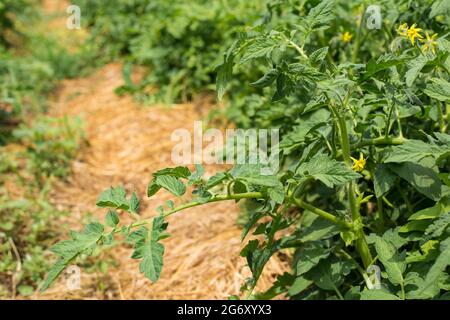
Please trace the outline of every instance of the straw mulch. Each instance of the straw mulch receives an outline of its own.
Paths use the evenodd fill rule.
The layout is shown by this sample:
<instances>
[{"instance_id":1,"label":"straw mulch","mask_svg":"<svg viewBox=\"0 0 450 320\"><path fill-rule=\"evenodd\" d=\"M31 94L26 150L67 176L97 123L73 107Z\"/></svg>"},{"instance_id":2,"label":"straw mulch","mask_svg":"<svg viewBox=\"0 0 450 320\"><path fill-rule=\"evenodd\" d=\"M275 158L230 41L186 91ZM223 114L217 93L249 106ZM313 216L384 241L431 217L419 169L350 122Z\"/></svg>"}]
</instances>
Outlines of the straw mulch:
<instances>
[{"instance_id":1,"label":"straw mulch","mask_svg":"<svg viewBox=\"0 0 450 320\"><path fill-rule=\"evenodd\" d=\"M86 79L68 80L64 82L52 107L52 115L81 116L84 120L88 146L84 147L73 165L73 172L67 182L57 183L52 194L52 201L59 209L71 211L70 217L61 218L61 224L79 230L88 213L102 220L106 212L95 207L96 198L100 192L109 187L121 184L130 192L136 190L142 197L141 213L145 218L154 215L156 207L172 197L164 191L149 199L145 196L146 185L151 179L151 173L159 169L174 165L171 161L171 151L174 144L171 140L171 133L178 128L185 128L192 131L194 121L202 119L212 107L205 98L193 103L176 105L170 107L157 105L146 107L135 103L130 96L118 97L113 90L122 84L121 64L109 64ZM98 268L93 272L82 271L81 290L68 290L63 277L44 294L33 296L38 299L213 299L226 298L230 295L239 293L240 286L250 274L244 259L238 255L242 246L240 242L241 229L235 224L239 209L234 202L221 202L190 209L176 214L168 219L171 237L163 241L166 249L163 271L159 282L153 284L139 273L138 261L130 259L132 249L127 244L121 244L107 250L93 260L114 261L104 273ZM286 263L276 256L271 259L260 281L259 290L269 288L275 277L286 269ZM215 167L207 167L208 174L214 173Z\"/></svg>"}]
</instances>

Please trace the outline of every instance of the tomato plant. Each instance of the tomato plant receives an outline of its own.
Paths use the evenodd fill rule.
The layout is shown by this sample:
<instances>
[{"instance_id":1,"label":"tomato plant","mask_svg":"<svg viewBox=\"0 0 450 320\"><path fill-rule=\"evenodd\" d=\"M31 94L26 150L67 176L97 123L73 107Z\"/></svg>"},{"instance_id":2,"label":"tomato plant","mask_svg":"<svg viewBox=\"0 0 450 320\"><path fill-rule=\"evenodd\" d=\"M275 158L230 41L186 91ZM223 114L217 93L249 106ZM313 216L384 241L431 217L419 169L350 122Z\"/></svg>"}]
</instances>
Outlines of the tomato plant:
<instances>
[{"instance_id":1,"label":"tomato plant","mask_svg":"<svg viewBox=\"0 0 450 320\"><path fill-rule=\"evenodd\" d=\"M215 65L219 64L221 51L231 43L234 35L245 25L259 18L259 14L265 2L232 0L226 1L207 1L203 0L181 1L118 0L113 7L108 0L95 1L78 0L73 2L81 7L86 24L90 26L91 41L98 49L100 59L112 60L118 57L125 57L127 62L124 67L125 85L117 89L118 94L129 93L135 94L141 100L184 101L192 99L193 95L208 88L213 89ZM139 65L148 67L149 71L145 78L136 84L130 80L129 73L131 65Z\"/></svg>"},{"instance_id":2,"label":"tomato plant","mask_svg":"<svg viewBox=\"0 0 450 320\"><path fill-rule=\"evenodd\" d=\"M96 247L110 243L121 234L135 247L131 258L140 260L140 270L150 281L157 281L162 273L164 249L163 240L168 237L166 218L185 209L220 201L247 201L249 215L242 232L242 241L250 237L241 253L253 274L242 287L247 298L271 298L280 295L298 299L449 299L450 277L447 270L450 260L450 193L449 164L450 42L446 39L449 28L448 7L445 1L382 2L382 9L388 13L380 30L366 30L364 26L366 1L275 1L267 8L272 14L238 35L217 68L217 90L219 98L227 96L231 115L240 126L275 127L281 130L282 138L279 144L281 165L279 171L271 175L262 175L259 165L242 164L204 179L204 168L198 164L193 172L187 167L166 168L154 173L146 194L151 197L164 188L176 197L184 196L190 186L194 187L192 201L178 206L169 200L152 218L139 216L139 196L134 192L130 196L122 186L105 190L97 199L97 206L107 209L105 221L88 224L82 232L71 232L70 237L51 248L59 259L50 271L42 289L47 289L63 270L81 254L91 254ZM291 272L282 273L267 292L254 292L257 282L270 258L281 251L292 253ZM374 287L370 270L381 269L380 287ZM130 224L121 223L118 211L127 213L136 220ZM233 78L242 81L244 76L251 85L235 87ZM253 72L244 72L249 64Z\"/></svg>"}]
</instances>

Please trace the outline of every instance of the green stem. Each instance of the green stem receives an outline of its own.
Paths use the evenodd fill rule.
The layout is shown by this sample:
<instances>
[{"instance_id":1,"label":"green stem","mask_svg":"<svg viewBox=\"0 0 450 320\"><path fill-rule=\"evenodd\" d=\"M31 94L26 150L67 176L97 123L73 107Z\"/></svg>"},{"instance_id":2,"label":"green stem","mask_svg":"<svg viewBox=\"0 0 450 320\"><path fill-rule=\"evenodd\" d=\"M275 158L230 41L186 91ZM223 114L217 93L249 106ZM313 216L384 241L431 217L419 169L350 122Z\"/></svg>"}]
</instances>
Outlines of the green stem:
<instances>
[{"instance_id":1,"label":"green stem","mask_svg":"<svg viewBox=\"0 0 450 320\"><path fill-rule=\"evenodd\" d=\"M357 149L365 146L378 145L399 145L403 144L406 140L405 138L401 137L377 137L379 138L371 139L365 139L351 146L352 149Z\"/></svg>"},{"instance_id":2,"label":"green stem","mask_svg":"<svg viewBox=\"0 0 450 320\"><path fill-rule=\"evenodd\" d=\"M357 270L361 275L362 276L366 283L366 284L368 288L371 282L366 272L363 268L361 268L360 264L350 256L347 252L342 249L339 249L335 252L339 253L354 264Z\"/></svg>"},{"instance_id":3,"label":"green stem","mask_svg":"<svg viewBox=\"0 0 450 320\"><path fill-rule=\"evenodd\" d=\"M450 105L446 103L444 103L445 110L446 116L445 115L446 119L447 125L450 121Z\"/></svg>"},{"instance_id":4,"label":"green stem","mask_svg":"<svg viewBox=\"0 0 450 320\"><path fill-rule=\"evenodd\" d=\"M379 228L381 229L384 225L385 227L385 222L383 208L383 202L381 197L379 198L377 197L376 199L377 203L378 218L379 224Z\"/></svg>"},{"instance_id":5,"label":"green stem","mask_svg":"<svg viewBox=\"0 0 450 320\"><path fill-rule=\"evenodd\" d=\"M358 56L360 46L360 42L362 26L363 20L365 13L366 8L364 4L363 6L363 10L360 19L357 31L355 38L355 43L353 49L351 60L352 63L356 63L356 60Z\"/></svg>"},{"instance_id":6,"label":"green stem","mask_svg":"<svg viewBox=\"0 0 450 320\"><path fill-rule=\"evenodd\" d=\"M385 137L386 139L389 135L389 134L391 127L391 120L394 109L394 105L392 105L390 111L388 115L387 124L385 133Z\"/></svg>"},{"instance_id":7,"label":"green stem","mask_svg":"<svg viewBox=\"0 0 450 320\"><path fill-rule=\"evenodd\" d=\"M264 197L262 193L258 192L250 192L246 193L227 195L215 195L205 203L206 202L199 202L195 201L177 207L171 210L164 213L163 217L169 216L177 212L190 208L214 202L230 200L251 199L256 199ZM153 219L155 217L150 217L152 218L145 219L130 225L131 228L134 228L149 224ZM121 229L115 231L115 233L120 233Z\"/></svg>"},{"instance_id":8,"label":"green stem","mask_svg":"<svg viewBox=\"0 0 450 320\"><path fill-rule=\"evenodd\" d=\"M340 300L344 300L344 298L339 290L335 285L334 287L335 291Z\"/></svg>"},{"instance_id":9,"label":"green stem","mask_svg":"<svg viewBox=\"0 0 450 320\"><path fill-rule=\"evenodd\" d=\"M345 118L339 113L337 111L331 102L330 102L329 106L333 114L337 117L339 125L340 132L342 153L344 161L348 166L351 166L351 155L350 146L347 128ZM355 242L357 251L360 255L366 269L370 265L372 258L366 239L362 226L356 230L353 226L354 231L357 233L357 238ZM356 199L355 192L355 186L351 181L348 185L348 192L349 204L353 222L358 222L358 225L362 224L362 219L360 213L359 205ZM343 109L344 111L350 98L351 91L349 92L346 97L343 103Z\"/></svg>"},{"instance_id":10,"label":"green stem","mask_svg":"<svg viewBox=\"0 0 450 320\"><path fill-rule=\"evenodd\" d=\"M261 192L249 192L245 193L226 195L222 195L224 194L214 196L206 202L199 202L195 201L177 207L171 210L164 213L163 217L169 216L177 212L190 208L214 202L230 200L253 199L260 199L265 197ZM348 222L339 219L333 215L327 212L313 206L299 199L293 199L294 203L298 206L302 208L310 211L330 221L347 229L352 228L352 224ZM130 228L134 228L150 224L154 217L151 217L134 223L130 225ZM114 232L118 233L122 230L119 229Z\"/></svg>"},{"instance_id":11,"label":"green stem","mask_svg":"<svg viewBox=\"0 0 450 320\"><path fill-rule=\"evenodd\" d=\"M300 199L296 198L293 199L293 200L295 204L299 207L309 211L317 215L338 225L346 229L351 229L353 225L349 222L342 220L331 214L323 210L313 206L307 203Z\"/></svg>"},{"instance_id":12,"label":"green stem","mask_svg":"<svg viewBox=\"0 0 450 320\"><path fill-rule=\"evenodd\" d=\"M440 102L437 102L437 107L439 123L440 132L443 133L445 133L445 126L444 117L441 104Z\"/></svg>"},{"instance_id":13,"label":"green stem","mask_svg":"<svg viewBox=\"0 0 450 320\"><path fill-rule=\"evenodd\" d=\"M403 132L402 128L401 121L399 114L398 108L394 105L396 117L397 125L398 126L399 134L398 134L400 138L403 138Z\"/></svg>"},{"instance_id":14,"label":"green stem","mask_svg":"<svg viewBox=\"0 0 450 320\"><path fill-rule=\"evenodd\" d=\"M304 50L291 40L288 40L289 45L295 49L302 57L308 59L308 57L304 51Z\"/></svg>"},{"instance_id":15,"label":"green stem","mask_svg":"<svg viewBox=\"0 0 450 320\"><path fill-rule=\"evenodd\" d=\"M446 66L444 63L439 66L443 69L450 75L450 71Z\"/></svg>"},{"instance_id":16,"label":"green stem","mask_svg":"<svg viewBox=\"0 0 450 320\"><path fill-rule=\"evenodd\" d=\"M235 194L223 195L216 195L209 199L207 203L230 200L253 199L263 198L264 197L262 193L260 192L250 192L246 193ZM194 201L178 207L164 213L163 216L166 217L171 215L179 211L185 210L185 209L205 204L204 202L196 202Z\"/></svg>"}]
</instances>

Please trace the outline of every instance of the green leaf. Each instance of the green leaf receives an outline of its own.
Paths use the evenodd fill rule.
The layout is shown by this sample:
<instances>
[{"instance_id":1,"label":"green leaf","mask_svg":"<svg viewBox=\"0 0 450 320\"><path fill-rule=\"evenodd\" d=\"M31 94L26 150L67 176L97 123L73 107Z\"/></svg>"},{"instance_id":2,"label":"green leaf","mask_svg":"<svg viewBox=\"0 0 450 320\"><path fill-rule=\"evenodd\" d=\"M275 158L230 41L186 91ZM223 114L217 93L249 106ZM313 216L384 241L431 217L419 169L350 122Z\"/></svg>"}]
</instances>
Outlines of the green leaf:
<instances>
[{"instance_id":1,"label":"green leaf","mask_svg":"<svg viewBox=\"0 0 450 320\"><path fill-rule=\"evenodd\" d=\"M408 87L412 86L412 85L420 73L423 68L427 63L428 59L426 55L420 55L415 58L407 63L407 65L409 69L405 74L405 80L406 84Z\"/></svg>"},{"instance_id":2,"label":"green leaf","mask_svg":"<svg viewBox=\"0 0 450 320\"><path fill-rule=\"evenodd\" d=\"M273 200L274 202L279 204L283 203L283 202L285 198L285 193L283 185L280 181L279 184L275 187L270 187L268 190L268 192L269 198Z\"/></svg>"},{"instance_id":3,"label":"green leaf","mask_svg":"<svg viewBox=\"0 0 450 320\"><path fill-rule=\"evenodd\" d=\"M329 119L329 112L324 109L321 109L316 112L307 118L298 125L293 127L291 131L284 135L280 143L280 148L287 152L300 146L306 141L308 135L310 135L317 128L325 124Z\"/></svg>"},{"instance_id":4,"label":"green leaf","mask_svg":"<svg viewBox=\"0 0 450 320\"><path fill-rule=\"evenodd\" d=\"M391 171L387 165L381 164L377 166L377 167L374 174L374 187L375 193L377 198L379 198L389 191L393 186L397 178L397 176Z\"/></svg>"},{"instance_id":5,"label":"green leaf","mask_svg":"<svg viewBox=\"0 0 450 320\"><path fill-rule=\"evenodd\" d=\"M288 295L290 296L294 296L308 288L313 282L313 281L307 279L301 276L302 277L297 277L291 286L288 291Z\"/></svg>"},{"instance_id":6,"label":"green leaf","mask_svg":"<svg viewBox=\"0 0 450 320\"><path fill-rule=\"evenodd\" d=\"M96 247L97 243L101 238L103 234L104 228L100 223L89 223L82 232L70 232L71 238L72 239L59 242L49 249L54 253L59 256L59 260L54 264L52 268L48 273L46 279L42 285L40 290L43 292L52 284L66 267L78 256L83 253L89 255L91 255L94 248Z\"/></svg>"},{"instance_id":7,"label":"green leaf","mask_svg":"<svg viewBox=\"0 0 450 320\"><path fill-rule=\"evenodd\" d=\"M216 81L216 88L219 102L223 97L226 91L227 85L231 81L234 64L234 58L235 56L234 52L238 44L236 40L224 55L223 63L217 66L216 70L217 74Z\"/></svg>"},{"instance_id":8,"label":"green leaf","mask_svg":"<svg viewBox=\"0 0 450 320\"><path fill-rule=\"evenodd\" d=\"M243 164L234 166L230 172L233 178L237 180L237 179L242 180L248 183L256 186L271 187L278 188L282 187L281 183L276 176L272 175L264 175L260 172L262 172L262 167L259 165Z\"/></svg>"},{"instance_id":9,"label":"green leaf","mask_svg":"<svg viewBox=\"0 0 450 320\"><path fill-rule=\"evenodd\" d=\"M374 289L372 290L365 290L360 293L360 296L361 300L402 300L397 296L392 294L382 289Z\"/></svg>"},{"instance_id":10,"label":"green leaf","mask_svg":"<svg viewBox=\"0 0 450 320\"><path fill-rule=\"evenodd\" d=\"M200 184L202 180L202 177L205 171L203 166L199 164L195 164L196 171L193 173L191 173L188 179L188 183L189 185L193 185Z\"/></svg>"},{"instance_id":11,"label":"green leaf","mask_svg":"<svg viewBox=\"0 0 450 320\"><path fill-rule=\"evenodd\" d=\"M264 216L263 214L258 212L255 212L251 214L250 217L243 228L241 236L241 241L243 241L247 235L251 228L253 228L258 221L260 219Z\"/></svg>"},{"instance_id":12,"label":"green leaf","mask_svg":"<svg viewBox=\"0 0 450 320\"><path fill-rule=\"evenodd\" d=\"M425 220L416 220L414 221L410 221L406 224L400 227L399 232L401 233L405 233L413 231L419 231L424 232L430 223L429 221Z\"/></svg>"},{"instance_id":13,"label":"green leaf","mask_svg":"<svg viewBox=\"0 0 450 320\"><path fill-rule=\"evenodd\" d=\"M157 176L156 179L156 183L160 186L173 194L173 195L178 196L182 196L186 191L186 187L178 178L171 176L167 175L163 175L161 176Z\"/></svg>"},{"instance_id":14,"label":"green leaf","mask_svg":"<svg viewBox=\"0 0 450 320\"><path fill-rule=\"evenodd\" d=\"M139 270L149 279L153 282L155 282L159 280L163 265L164 246L160 243L154 241L150 241L144 246L143 253L143 260L141 261Z\"/></svg>"},{"instance_id":15,"label":"green leaf","mask_svg":"<svg viewBox=\"0 0 450 320\"><path fill-rule=\"evenodd\" d=\"M399 249L408 243L408 239L406 237L402 237L399 233L399 227L398 227L394 229L389 229L383 234L382 238L392 244L395 248L397 250Z\"/></svg>"},{"instance_id":16,"label":"green leaf","mask_svg":"<svg viewBox=\"0 0 450 320\"><path fill-rule=\"evenodd\" d=\"M106 225L107 225L110 227L115 227L119 222L119 218L117 214L118 213L112 210L109 210L106 216L105 221Z\"/></svg>"},{"instance_id":17,"label":"green leaf","mask_svg":"<svg viewBox=\"0 0 450 320\"><path fill-rule=\"evenodd\" d=\"M329 290L333 291L337 289L344 281L345 276L349 274L354 267L354 265L349 260L341 261L334 258L326 258L328 259L319 264L307 273L305 277L313 281L315 285L324 290Z\"/></svg>"},{"instance_id":18,"label":"green leaf","mask_svg":"<svg viewBox=\"0 0 450 320\"><path fill-rule=\"evenodd\" d=\"M328 53L329 47L323 47L311 53L309 57L311 62L313 63L317 63L320 62L325 59L325 58Z\"/></svg>"},{"instance_id":19,"label":"green leaf","mask_svg":"<svg viewBox=\"0 0 450 320\"><path fill-rule=\"evenodd\" d=\"M168 200L167 199L166 204L171 210L174 209L174 205L175 205L173 201L172 200Z\"/></svg>"},{"instance_id":20,"label":"green leaf","mask_svg":"<svg viewBox=\"0 0 450 320\"><path fill-rule=\"evenodd\" d=\"M140 202L137 196L136 192L133 192L131 197L130 202L129 210L130 212L138 214L139 212Z\"/></svg>"},{"instance_id":21,"label":"green leaf","mask_svg":"<svg viewBox=\"0 0 450 320\"><path fill-rule=\"evenodd\" d=\"M301 179L312 178L319 180L329 187L339 186L353 180L362 177L357 173L355 172L343 162L339 162L322 154L318 154L309 161L300 165L296 171L296 177Z\"/></svg>"},{"instance_id":22,"label":"green leaf","mask_svg":"<svg viewBox=\"0 0 450 320\"><path fill-rule=\"evenodd\" d=\"M409 289L406 293L406 299L428 299L438 294L440 290L437 283L434 285L430 286L423 291L419 295L418 290L419 288L423 287L424 281L425 281L424 276L416 272L409 272L405 278L405 288ZM427 270L423 270L426 272ZM435 260L435 258L432 259Z\"/></svg>"},{"instance_id":23,"label":"green leaf","mask_svg":"<svg viewBox=\"0 0 450 320\"><path fill-rule=\"evenodd\" d=\"M147 196L150 197L151 197L158 192L161 188L161 186L157 184L155 180L152 180L151 184L150 182L147 189Z\"/></svg>"},{"instance_id":24,"label":"green leaf","mask_svg":"<svg viewBox=\"0 0 450 320\"><path fill-rule=\"evenodd\" d=\"M437 42L438 42L438 46L439 50L445 51L449 53L450 53L450 41L449 41L444 38L439 38Z\"/></svg>"},{"instance_id":25,"label":"green leaf","mask_svg":"<svg viewBox=\"0 0 450 320\"><path fill-rule=\"evenodd\" d=\"M449 152L448 148L426 143L420 140L407 140L403 145L394 146L390 149L388 154L384 161L386 163L397 162L395 163L410 162L418 162L426 157L434 157L432 158L437 159L442 155Z\"/></svg>"},{"instance_id":26,"label":"green leaf","mask_svg":"<svg viewBox=\"0 0 450 320\"><path fill-rule=\"evenodd\" d=\"M249 267L252 273L253 277L253 283L257 282L262 272L264 267L269 260L272 255L275 251L273 249L270 245L262 248L259 247L259 240L252 240L241 250L241 256L246 258Z\"/></svg>"},{"instance_id":27,"label":"green leaf","mask_svg":"<svg viewBox=\"0 0 450 320\"><path fill-rule=\"evenodd\" d=\"M277 78L279 74L279 71L276 69L271 69L266 73L258 80L250 84L252 86L258 88L263 88L271 85Z\"/></svg>"},{"instance_id":28,"label":"green leaf","mask_svg":"<svg viewBox=\"0 0 450 320\"><path fill-rule=\"evenodd\" d=\"M445 15L449 13L450 13L450 2L447 0L434 0L431 6L431 10L429 14L429 17L432 18L438 15Z\"/></svg>"},{"instance_id":29,"label":"green leaf","mask_svg":"<svg viewBox=\"0 0 450 320\"><path fill-rule=\"evenodd\" d=\"M447 229L449 228L450 224L450 212L448 212L440 217L431 224L429 225L425 231L425 235L427 235L429 239L430 238L436 238L442 236Z\"/></svg>"},{"instance_id":30,"label":"green leaf","mask_svg":"<svg viewBox=\"0 0 450 320\"><path fill-rule=\"evenodd\" d=\"M298 29L305 33L309 33L315 30L322 30L328 28L330 23L334 19L335 5L334 0L324 0L320 1L318 5L311 9L307 16L301 20L297 26Z\"/></svg>"},{"instance_id":31,"label":"green leaf","mask_svg":"<svg viewBox=\"0 0 450 320\"><path fill-rule=\"evenodd\" d=\"M437 202L434 206L420 210L420 211L416 212L409 217L408 220L416 220L433 219L438 217L441 213L445 213L448 210L450 210L450 206L446 205L445 206L445 201L441 202Z\"/></svg>"},{"instance_id":32,"label":"green leaf","mask_svg":"<svg viewBox=\"0 0 450 320\"><path fill-rule=\"evenodd\" d=\"M332 237L340 232L340 230L335 224L324 219L316 218L316 216L312 224L304 228L300 229L298 236L303 242L311 241L315 241L325 239Z\"/></svg>"},{"instance_id":33,"label":"green leaf","mask_svg":"<svg viewBox=\"0 0 450 320\"><path fill-rule=\"evenodd\" d=\"M165 168L153 173L153 177L163 176L172 176L178 178L188 179L191 175L192 174L188 168L184 166L177 166L179 167L169 168Z\"/></svg>"},{"instance_id":34,"label":"green leaf","mask_svg":"<svg viewBox=\"0 0 450 320\"><path fill-rule=\"evenodd\" d=\"M250 40L248 44L245 48L242 56L240 62L242 64L254 59L265 57L269 55L278 45L278 42L272 38L267 36L261 36L263 37L258 37Z\"/></svg>"},{"instance_id":35,"label":"green leaf","mask_svg":"<svg viewBox=\"0 0 450 320\"><path fill-rule=\"evenodd\" d=\"M209 178L204 187L205 190L208 190L220 184L225 180L227 179L227 175L223 172L218 172L220 173L217 173L213 176Z\"/></svg>"},{"instance_id":36,"label":"green leaf","mask_svg":"<svg viewBox=\"0 0 450 320\"><path fill-rule=\"evenodd\" d=\"M434 78L430 79L431 83L426 84L426 88L423 92L430 97L437 100L447 102L445 101L450 101L450 83L447 81L443 79L439 78Z\"/></svg>"},{"instance_id":37,"label":"green leaf","mask_svg":"<svg viewBox=\"0 0 450 320\"><path fill-rule=\"evenodd\" d=\"M99 207L109 207L117 209L128 210L129 208L129 202L126 198L126 193L123 187L121 186L114 188L112 187L102 192L98 198L96 205Z\"/></svg>"},{"instance_id":38,"label":"green leaf","mask_svg":"<svg viewBox=\"0 0 450 320\"><path fill-rule=\"evenodd\" d=\"M433 169L423 166L419 164L410 162L407 162L402 164L391 164L390 169L394 172L400 177L405 180L412 185L415 189L429 198L433 200L438 201L441 197L441 192L442 184L437 173Z\"/></svg>"},{"instance_id":39,"label":"green leaf","mask_svg":"<svg viewBox=\"0 0 450 320\"><path fill-rule=\"evenodd\" d=\"M442 275L450 264L450 238L445 239L447 240L441 242L440 250L441 252L437 259L428 272L424 282L420 288L414 293L420 296L429 290L429 289L437 284L438 280ZM432 298L431 296L427 298Z\"/></svg>"},{"instance_id":40,"label":"green leaf","mask_svg":"<svg viewBox=\"0 0 450 320\"><path fill-rule=\"evenodd\" d=\"M149 279L153 282L156 282L160 277L163 265L164 246L159 241L169 236L165 232L167 225L164 221L164 216L158 216L153 219L150 230L145 227L142 227L128 236L127 241L134 243L134 251L132 255L132 259L142 259L140 266L140 271Z\"/></svg>"},{"instance_id":41,"label":"green leaf","mask_svg":"<svg viewBox=\"0 0 450 320\"><path fill-rule=\"evenodd\" d=\"M322 260L326 258L330 255L330 249L324 248L317 242L312 242L305 245L302 249L301 247L298 254L298 258L295 267L297 277L311 270L315 266Z\"/></svg>"},{"instance_id":42,"label":"green leaf","mask_svg":"<svg viewBox=\"0 0 450 320\"><path fill-rule=\"evenodd\" d=\"M404 62L404 58L400 57L396 57L395 55L391 54L385 54L381 56L376 60L374 58L369 61L366 66L366 71L363 75L362 79L363 81L368 79L372 77L376 74L392 67L400 64Z\"/></svg>"},{"instance_id":43,"label":"green leaf","mask_svg":"<svg viewBox=\"0 0 450 320\"><path fill-rule=\"evenodd\" d=\"M403 274L406 268L405 259L404 255L398 254L396 248L389 242L384 240L383 238L377 237L375 241L375 247L378 255L378 259L381 261L385 268L390 282L395 285L402 285L403 287L404 281Z\"/></svg>"}]
</instances>

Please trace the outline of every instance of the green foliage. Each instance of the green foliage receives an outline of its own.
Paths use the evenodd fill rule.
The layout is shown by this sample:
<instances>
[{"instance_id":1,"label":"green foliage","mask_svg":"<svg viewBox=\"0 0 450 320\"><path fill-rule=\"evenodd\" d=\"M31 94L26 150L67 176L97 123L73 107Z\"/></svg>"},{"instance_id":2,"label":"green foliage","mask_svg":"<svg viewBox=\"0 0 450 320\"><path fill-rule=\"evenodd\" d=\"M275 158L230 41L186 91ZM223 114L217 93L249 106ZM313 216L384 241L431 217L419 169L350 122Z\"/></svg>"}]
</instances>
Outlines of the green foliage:
<instances>
[{"instance_id":1,"label":"green foliage","mask_svg":"<svg viewBox=\"0 0 450 320\"><path fill-rule=\"evenodd\" d=\"M33 173L38 182L42 182L45 177L53 176L62 178L66 177L70 170L70 163L76 154L83 141L82 123L80 118L69 118L65 117L61 118L41 117L35 120L31 126L21 125L18 129L14 130L13 135L22 145L26 146L27 149L24 155L26 158L29 171Z\"/></svg>"},{"instance_id":2,"label":"green foliage","mask_svg":"<svg viewBox=\"0 0 450 320\"><path fill-rule=\"evenodd\" d=\"M264 6L264 1L241 1L237 0L219 1L194 0L190 1L139 0L135 1L123 0L116 1L112 7L107 0L96 1L78 0L73 2L81 7L83 19L90 28L91 37L90 42L98 46L98 55L100 59L112 60L118 57L125 57L128 62L124 68L125 85L117 89L117 93L136 93L141 100L155 99L170 102L191 99L194 94L210 88L215 76L215 69L225 48L231 44L235 35L245 26L260 18L259 14ZM146 66L151 72L137 85L129 80L130 64Z\"/></svg>"},{"instance_id":3,"label":"green foliage","mask_svg":"<svg viewBox=\"0 0 450 320\"><path fill-rule=\"evenodd\" d=\"M18 22L33 13L34 13L34 5L36 5L36 0L3 0L0 4L0 51L3 47L7 47L11 46L11 37L20 37L20 32L17 26Z\"/></svg>"},{"instance_id":4,"label":"green foliage","mask_svg":"<svg viewBox=\"0 0 450 320\"><path fill-rule=\"evenodd\" d=\"M23 125L14 131L17 143L23 147L25 151L12 152L3 147L0 153L0 253L2 257L0 265L0 278L2 279L0 287L0 296L9 298L19 294L27 296L34 293L49 267L47 249L54 243L54 239L60 236L61 225L58 221L61 216L68 213L57 210L53 205L49 203L48 196L52 183L52 177L65 177L70 171L70 165L80 146L82 134L80 119L41 117L30 126ZM11 191L6 185L7 180L10 187L13 183L19 191L19 195Z\"/></svg>"},{"instance_id":5,"label":"green foliage","mask_svg":"<svg viewBox=\"0 0 450 320\"><path fill-rule=\"evenodd\" d=\"M241 239L247 242L241 253L253 275L242 286L247 298L272 298L280 294L295 299L443 299L448 297L449 225L449 157L450 153L448 84L450 80L450 47L445 43L450 23L444 2L418 1L381 1L381 10L386 13L381 30L364 29L364 1L269 1L266 18L241 30L221 53L217 69L216 87L219 98L226 98L228 117L241 127L278 128L281 134L278 171L270 175L263 174L261 165L237 165L206 180L199 165L194 173L185 167L169 168L155 172L147 190L147 196L152 197L163 188L176 197L186 197L187 186L194 186L192 201L175 207L172 201L157 209L159 214L146 218L128 212L133 198L128 199L123 188L110 189L102 194L97 205L127 212L137 220L130 224L116 223L111 212L107 213L107 224L113 229L96 234L96 245L113 233L121 233L134 244L133 258L141 259L140 270L152 281L157 281L162 271L166 225L164 218L185 209L219 201L245 201L248 212ZM268 291L254 293L255 287L268 261L281 252L291 257L292 270L279 276ZM437 33L436 46L417 41L413 42L397 30L402 23L415 24L431 35ZM374 264L381 269L380 288L374 288L369 270ZM341 37L344 32L352 33L352 39ZM48 284L55 279L51 271ZM56 271L64 266L56 264Z\"/></svg>"},{"instance_id":6,"label":"green foliage","mask_svg":"<svg viewBox=\"0 0 450 320\"><path fill-rule=\"evenodd\" d=\"M61 225L56 222L58 218L68 213L56 210L46 199L47 187L39 194L33 194L20 198L13 198L0 187L0 254L2 258L0 264L0 298L10 298L14 289L16 294L29 295L34 292L38 284L43 278L49 267L47 249L54 241L55 237L59 237Z\"/></svg>"},{"instance_id":7,"label":"green foliage","mask_svg":"<svg viewBox=\"0 0 450 320\"><path fill-rule=\"evenodd\" d=\"M23 121L31 116L36 116L46 111L48 107L48 96L56 87L59 80L81 75L90 69L86 64L91 63L91 54L87 45L80 45L76 50L65 44L66 40L56 33L43 28L49 18L39 11L39 1L33 0L5 0L0 3L0 144L6 144L11 137L11 132ZM8 35L7 39L3 38L4 33Z\"/></svg>"},{"instance_id":8,"label":"green foliage","mask_svg":"<svg viewBox=\"0 0 450 320\"><path fill-rule=\"evenodd\" d=\"M42 1L30 0L1 0L0 5L0 252L0 298L14 298L18 295L27 296L34 293L49 267L48 250L61 231L60 216L66 213L56 209L49 201L48 197L54 177L65 178L70 171L70 165L83 141L82 126L79 118L54 118L41 115L47 110L49 94L53 92L59 80L80 75L83 60L90 55L84 46L76 50L65 45L64 39L47 26L47 16L38 9Z\"/></svg>"}]
</instances>

